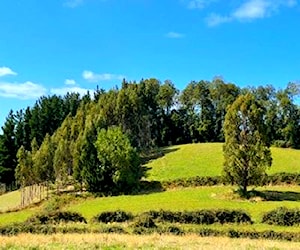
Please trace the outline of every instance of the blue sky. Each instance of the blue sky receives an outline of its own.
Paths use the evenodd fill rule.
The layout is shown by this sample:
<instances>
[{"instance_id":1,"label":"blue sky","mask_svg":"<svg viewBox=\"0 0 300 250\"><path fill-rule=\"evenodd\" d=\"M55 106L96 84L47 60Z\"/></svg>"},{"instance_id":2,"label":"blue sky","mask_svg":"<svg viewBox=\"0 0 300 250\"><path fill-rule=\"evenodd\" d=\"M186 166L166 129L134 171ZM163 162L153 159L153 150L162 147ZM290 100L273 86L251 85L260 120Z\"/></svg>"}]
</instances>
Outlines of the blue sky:
<instances>
[{"instance_id":1,"label":"blue sky","mask_svg":"<svg viewBox=\"0 0 300 250\"><path fill-rule=\"evenodd\" d=\"M300 0L125 0L1 0L0 15L0 127L10 109L17 110L33 104L40 95L63 94L69 91L85 92L99 87L107 89L120 84L123 77L129 80L139 80L143 78L155 77L163 81L169 78L181 90L192 80L210 80L217 76L222 76L225 81L234 83L240 86L254 86L271 84L278 88L284 88L289 81L300 81L300 44L299 40Z\"/></svg>"}]
</instances>

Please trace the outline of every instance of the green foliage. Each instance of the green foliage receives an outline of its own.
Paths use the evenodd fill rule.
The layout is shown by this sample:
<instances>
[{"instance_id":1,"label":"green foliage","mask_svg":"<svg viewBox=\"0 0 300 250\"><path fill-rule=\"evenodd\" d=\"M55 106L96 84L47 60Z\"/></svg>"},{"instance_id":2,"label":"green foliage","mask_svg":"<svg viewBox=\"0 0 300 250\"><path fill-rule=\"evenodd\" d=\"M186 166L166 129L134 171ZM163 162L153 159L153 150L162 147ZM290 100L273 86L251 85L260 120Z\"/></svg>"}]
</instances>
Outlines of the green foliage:
<instances>
[{"instance_id":1,"label":"green foliage","mask_svg":"<svg viewBox=\"0 0 300 250\"><path fill-rule=\"evenodd\" d=\"M52 224L63 223L74 222L87 223L85 218L81 215L79 213L66 211L67 212L57 211L55 212L54 212L43 214L39 214L32 217L27 220L28 223L41 224Z\"/></svg>"},{"instance_id":2,"label":"green foliage","mask_svg":"<svg viewBox=\"0 0 300 250\"><path fill-rule=\"evenodd\" d=\"M94 144L98 133L102 129L109 129L113 127L119 127L129 140L132 147L136 148L136 152L143 153L157 147L182 143L201 142L224 142L224 122L228 106L232 104L241 93L247 93L260 102L259 107L251 119L259 117L263 106L265 131L263 140L269 145L274 144L281 146L298 148L300 144L300 114L299 109L294 100L298 93L298 86L290 83L286 89L277 91L271 86L254 88L240 89L234 84L224 82L221 78L216 78L212 81L192 81L180 93L169 79L162 83L157 79L143 79L139 82L127 82L124 78L121 88L115 88L106 92L98 88L94 94L94 99L88 94L80 98L79 93L69 93L63 97L54 95L40 98L34 106L15 112L11 111L2 128L3 132L0 136L0 182L5 182L9 185L13 183L16 176L22 185L26 185L43 181L57 182L59 187L64 188L70 179L77 181L76 185L82 189L86 188L92 192L116 193L120 191L129 192L139 187L135 184L142 173L132 163L129 168L125 158L123 167L104 166L98 158L97 150ZM185 177L204 176L215 176L220 175L221 155L202 155L210 153L210 148L204 149L202 153L192 152L188 155L193 157L192 163L186 162L187 154L183 153L171 170L160 163L158 168L151 170L149 179L154 180L167 180ZM248 183L255 181L260 182L263 171L252 172L248 175L256 175ZM256 154L251 158L264 158L267 163L268 157ZM258 149L260 140L256 140L256 149ZM22 147L21 151L17 158L17 151ZM295 171L296 167L292 166L290 170ZM127 156L133 158L138 158L134 156ZM30 144L33 140L35 145ZM107 157L103 156L102 161Z\"/></svg>"},{"instance_id":3,"label":"green foliage","mask_svg":"<svg viewBox=\"0 0 300 250\"><path fill-rule=\"evenodd\" d=\"M271 166L272 160L271 154L268 143L266 133L266 127L264 121L264 107L255 99L255 95L247 94L239 97L229 108L225 118L224 130L225 134L225 143L223 148L225 161L224 164L224 178L238 185L243 194L247 194L247 187L250 185L261 185L266 175L266 169Z\"/></svg>"},{"instance_id":4,"label":"green foliage","mask_svg":"<svg viewBox=\"0 0 300 250\"><path fill-rule=\"evenodd\" d=\"M33 164L34 171L36 175L38 184L39 183L44 182L54 182L55 180L55 172L53 166L53 161L55 149L54 145L49 134L47 134L41 146L37 152L32 156Z\"/></svg>"},{"instance_id":5,"label":"green foliage","mask_svg":"<svg viewBox=\"0 0 300 250\"><path fill-rule=\"evenodd\" d=\"M6 120L4 125L2 128L3 134L0 133L0 183L10 184L15 180L14 176L14 172L17 165L16 155L18 148L17 144L16 143L15 131L16 123L15 116L11 110Z\"/></svg>"},{"instance_id":6,"label":"green foliage","mask_svg":"<svg viewBox=\"0 0 300 250\"><path fill-rule=\"evenodd\" d=\"M115 211L111 211L103 212L93 218L93 221L98 222L108 223L117 222L124 222L129 221L133 219L133 215L131 213L119 210Z\"/></svg>"},{"instance_id":7,"label":"green foliage","mask_svg":"<svg viewBox=\"0 0 300 250\"><path fill-rule=\"evenodd\" d=\"M266 223L272 225L289 226L300 225L300 210L298 209L290 209L283 207L281 207L274 210L268 212L264 214L262 219L262 223Z\"/></svg>"},{"instance_id":8,"label":"green foliage","mask_svg":"<svg viewBox=\"0 0 300 250\"><path fill-rule=\"evenodd\" d=\"M141 175L141 168L139 156L135 149L132 147L128 138L122 131L119 127L113 127L106 130L103 129L99 131L95 145L99 162L95 175L99 180L103 179L103 182L99 182L99 188L103 185L107 185L105 182L105 177L109 177L110 179L107 178L110 183L112 182L113 186L107 186L111 189L116 189L117 192L129 192L137 189Z\"/></svg>"},{"instance_id":9,"label":"green foliage","mask_svg":"<svg viewBox=\"0 0 300 250\"><path fill-rule=\"evenodd\" d=\"M222 224L227 223L252 223L250 216L246 212L238 210L232 210L232 211L223 209L225 210L201 210L195 211L175 212L162 210L158 211L149 211L144 214L148 216L153 219L157 220L161 222L179 223L192 224L205 224L210 225L208 224L218 223Z\"/></svg>"},{"instance_id":10,"label":"green foliage","mask_svg":"<svg viewBox=\"0 0 300 250\"><path fill-rule=\"evenodd\" d=\"M134 223L134 227L137 228L157 228L157 226L154 221L151 217L152 216L146 215L148 214L144 214L142 215L137 217Z\"/></svg>"}]
</instances>

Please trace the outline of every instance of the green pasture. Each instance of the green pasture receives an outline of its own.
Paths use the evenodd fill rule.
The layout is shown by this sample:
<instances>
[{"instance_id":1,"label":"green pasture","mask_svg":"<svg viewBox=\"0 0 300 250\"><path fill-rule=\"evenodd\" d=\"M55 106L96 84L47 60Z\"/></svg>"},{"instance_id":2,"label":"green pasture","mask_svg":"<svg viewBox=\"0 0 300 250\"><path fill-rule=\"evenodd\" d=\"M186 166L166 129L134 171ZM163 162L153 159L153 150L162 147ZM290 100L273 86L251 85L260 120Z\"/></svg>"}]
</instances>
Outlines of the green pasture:
<instances>
[{"instance_id":1,"label":"green pasture","mask_svg":"<svg viewBox=\"0 0 300 250\"><path fill-rule=\"evenodd\" d=\"M145 166L149 168L147 179L160 181L171 180L182 178L187 178L197 176L216 176L221 175L222 171L223 160L222 143L199 143L197 144L189 144L169 147L162 149L165 155L149 162ZM273 160L272 166L268 171L269 175L280 172L287 172L291 173L296 172L300 172L300 150L277 148L273 147L271 149Z\"/></svg>"},{"instance_id":2,"label":"green pasture","mask_svg":"<svg viewBox=\"0 0 300 250\"><path fill-rule=\"evenodd\" d=\"M136 214L151 210L159 210L159 209L175 211L190 211L204 209L241 209L247 211L256 223L261 222L262 214L278 207L283 206L290 208L300 208L300 186L277 186L258 188L261 191L275 191L274 198L278 198L278 201L245 200L238 198L238 196L233 193L233 187L227 186L214 186L210 187L187 188L170 190L162 192L140 195L93 198L90 198L70 205L64 209L81 213L85 218L89 219L101 212L106 211L113 211L118 209L130 212Z\"/></svg>"},{"instance_id":3,"label":"green pasture","mask_svg":"<svg viewBox=\"0 0 300 250\"><path fill-rule=\"evenodd\" d=\"M0 226L6 225L14 223L23 222L28 218L34 214L38 212L38 209L26 209L19 211L15 212L3 213L0 214Z\"/></svg>"},{"instance_id":4,"label":"green pasture","mask_svg":"<svg viewBox=\"0 0 300 250\"><path fill-rule=\"evenodd\" d=\"M0 195L0 212L2 211L6 211L12 209L14 209L20 205L21 198L21 194L20 191L12 191L14 192L5 193L7 194Z\"/></svg>"}]
</instances>

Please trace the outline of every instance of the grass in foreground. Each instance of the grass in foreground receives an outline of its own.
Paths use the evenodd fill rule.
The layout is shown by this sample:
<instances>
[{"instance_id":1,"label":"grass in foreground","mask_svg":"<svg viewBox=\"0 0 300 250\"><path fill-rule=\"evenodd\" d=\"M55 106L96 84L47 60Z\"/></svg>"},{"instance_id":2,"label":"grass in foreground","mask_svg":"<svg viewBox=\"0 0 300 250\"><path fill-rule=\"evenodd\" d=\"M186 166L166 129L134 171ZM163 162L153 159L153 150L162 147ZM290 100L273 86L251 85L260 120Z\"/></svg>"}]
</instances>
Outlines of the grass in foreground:
<instances>
[{"instance_id":1,"label":"grass in foreground","mask_svg":"<svg viewBox=\"0 0 300 250\"><path fill-rule=\"evenodd\" d=\"M150 168L148 179L160 181L177 179L182 178L187 178L197 176L217 176L222 174L223 158L222 143L199 143L197 144L189 144L169 147L165 148L166 154L162 157L148 163L146 166ZM291 173L296 172L300 172L300 150L291 149L275 148L271 148L273 161L272 167L268 170L268 173L272 174L280 172L286 172Z\"/></svg>"},{"instance_id":2,"label":"grass in foreground","mask_svg":"<svg viewBox=\"0 0 300 250\"><path fill-rule=\"evenodd\" d=\"M241 250L252 249L284 249L291 250L300 248L300 243L296 243L262 240L236 239L213 237L202 238L195 235L182 236L162 235L157 234L140 236L134 235L104 234L69 234L41 235L23 234L18 236L8 237L0 237L0 241L1 249L68 249L209 249L215 250L216 249L226 250L237 249Z\"/></svg>"}]
</instances>

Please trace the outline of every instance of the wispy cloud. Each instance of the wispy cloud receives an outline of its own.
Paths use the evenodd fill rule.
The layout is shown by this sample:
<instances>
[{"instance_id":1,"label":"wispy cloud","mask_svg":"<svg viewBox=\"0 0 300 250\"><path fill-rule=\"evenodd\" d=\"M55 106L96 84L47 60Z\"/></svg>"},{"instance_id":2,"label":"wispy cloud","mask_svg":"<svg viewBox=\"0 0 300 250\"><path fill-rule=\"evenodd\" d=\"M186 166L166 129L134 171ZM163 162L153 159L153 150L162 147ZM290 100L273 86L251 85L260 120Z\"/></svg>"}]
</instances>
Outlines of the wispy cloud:
<instances>
[{"instance_id":1,"label":"wispy cloud","mask_svg":"<svg viewBox=\"0 0 300 250\"><path fill-rule=\"evenodd\" d=\"M51 94L54 94L62 96L66 95L68 92L71 93L78 93L82 96L86 94L87 94L88 90L90 93L94 92L93 90L89 89L82 88L77 86L72 86L74 87L69 87L55 88L51 88L50 91Z\"/></svg>"},{"instance_id":2,"label":"wispy cloud","mask_svg":"<svg viewBox=\"0 0 300 250\"><path fill-rule=\"evenodd\" d=\"M45 88L41 85L28 81L27 82L21 83L14 83L0 82L0 96L5 97L20 99L36 99L46 94L47 92L46 88Z\"/></svg>"},{"instance_id":3,"label":"wispy cloud","mask_svg":"<svg viewBox=\"0 0 300 250\"><path fill-rule=\"evenodd\" d=\"M72 79L66 79L64 83L67 85L76 85L76 81Z\"/></svg>"},{"instance_id":4,"label":"wispy cloud","mask_svg":"<svg viewBox=\"0 0 300 250\"><path fill-rule=\"evenodd\" d=\"M4 66L5 67L0 67L0 77L6 76L9 75L16 75L18 74L9 68Z\"/></svg>"},{"instance_id":5,"label":"wispy cloud","mask_svg":"<svg viewBox=\"0 0 300 250\"><path fill-rule=\"evenodd\" d=\"M216 2L219 0L185 0L186 3L188 8L191 9L203 9L209 5L214 2Z\"/></svg>"},{"instance_id":6,"label":"wispy cloud","mask_svg":"<svg viewBox=\"0 0 300 250\"><path fill-rule=\"evenodd\" d=\"M165 37L175 39L182 38L186 35L185 34L176 32L169 32L165 34Z\"/></svg>"},{"instance_id":7,"label":"wispy cloud","mask_svg":"<svg viewBox=\"0 0 300 250\"><path fill-rule=\"evenodd\" d=\"M266 18L271 16L275 13L279 11L283 7L287 7L291 8L297 5L297 0L246 0L229 14L228 15L224 15L213 13L209 15L206 19L208 26L216 26L223 23L235 21L240 21L240 22Z\"/></svg>"},{"instance_id":8,"label":"wispy cloud","mask_svg":"<svg viewBox=\"0 0 300 250\"><path fill-rule=\"evenodd\" d=\"M82 73L82 77L86 80L90 82L108 81L115 80L121 80L126 77L123 75L119 75L107 73L99 74L93 72L88 70L86 70Z\"/></svg>"},{"instance_id":9,"label":"wispy cloud","mask_svg":"<svg viewBox=\"0 0 300 250\"><path fill-rule=\"evenodd\" d=\"M232 18L230 17L220 15L215 13L211 13L206 19L207 25L213 27L211 26L216 26L221 24L224 23L232 21Z\"/></svg>"},{"instance_id":10,"label":"wispy cloud","mask_svg":"<svg viewBox=\"0 0 300 250\"><path fill-rule=\"evenodd\" d=\"M75 8L81 5L82 3L83 5L84 0L67 0L64 2L64 6L71 8Z\"/></svg>"}]
</instances>

